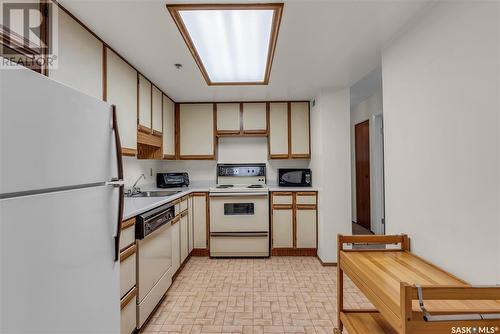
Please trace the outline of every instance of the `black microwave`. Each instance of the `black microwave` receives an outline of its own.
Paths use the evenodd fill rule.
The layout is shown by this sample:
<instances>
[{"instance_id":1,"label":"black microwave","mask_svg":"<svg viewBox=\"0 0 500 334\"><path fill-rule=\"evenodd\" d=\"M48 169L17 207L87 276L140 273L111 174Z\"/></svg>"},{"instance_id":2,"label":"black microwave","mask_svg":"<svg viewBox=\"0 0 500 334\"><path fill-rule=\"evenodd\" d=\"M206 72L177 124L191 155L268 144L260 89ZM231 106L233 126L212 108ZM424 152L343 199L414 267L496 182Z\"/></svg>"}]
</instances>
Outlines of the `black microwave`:
<instances>
[{"instance_id":1,"label":"black microwave","mask_svg":"<svg viewBox=\"0 0 500 334\"><path fill-rule=\"evenodd\" d=\"M312 173L310 169L278 169L278 182L279 186L287 187L308 187L312 186Z\"/></svg>"}]
</instances>

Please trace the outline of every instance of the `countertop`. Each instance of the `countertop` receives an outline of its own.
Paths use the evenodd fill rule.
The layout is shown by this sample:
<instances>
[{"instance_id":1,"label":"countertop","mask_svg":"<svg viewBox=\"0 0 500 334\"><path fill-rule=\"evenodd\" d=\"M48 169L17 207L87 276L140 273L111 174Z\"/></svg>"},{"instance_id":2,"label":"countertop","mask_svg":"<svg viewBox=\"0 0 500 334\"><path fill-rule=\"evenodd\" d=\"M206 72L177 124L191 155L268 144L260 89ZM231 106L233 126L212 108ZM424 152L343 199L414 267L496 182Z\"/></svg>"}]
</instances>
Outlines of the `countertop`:
<instances>
[{"instance_id":1,"label":"countertop","mask_svg":"<svg viewBox=\"0 0 500 334\"><path fill-rule=\"evenodd\" d=\"M208 192L210 187L211 186L194 186L190 187L174 188L163 189L157 188L153 188L143 189L143 191L154 191L158 190L163 191L180 191L180 192L170 196L158 197L125 197L123 219L124 220L134 217L142 213L187 195L193 192Z\"/></svg>"},{"instance_id":2,"label":"countertop","mask_svg":"<svg viewBox=\"0 0 500 334\"><path fill-rule=\"evenodd\" d=\"M208 192L211 186L215 186L212 184L205 185L195 185L188 187L162 189L153 187L142 189L144 191L153 191L157 190L164 191L180 191L180 192L170 196L158 197L125 197L123 219L126 220L133 217L167 203L194 192ZM269 191L317 191L317 188L313 187L281 187L277 185L268 185Z\"/></svg>"}]
</instances>

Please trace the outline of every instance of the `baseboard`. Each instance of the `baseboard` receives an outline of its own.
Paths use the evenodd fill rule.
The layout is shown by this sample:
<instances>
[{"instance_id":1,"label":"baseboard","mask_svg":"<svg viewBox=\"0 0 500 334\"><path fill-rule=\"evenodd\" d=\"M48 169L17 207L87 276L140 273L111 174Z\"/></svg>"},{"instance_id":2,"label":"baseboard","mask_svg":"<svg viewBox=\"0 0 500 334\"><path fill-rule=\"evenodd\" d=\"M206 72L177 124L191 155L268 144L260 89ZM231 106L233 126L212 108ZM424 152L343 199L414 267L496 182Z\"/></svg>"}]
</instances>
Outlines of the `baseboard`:
<instances>
[{"instance_id":1,"label":"baseboard","mask_svg":"<svg viewBox=\"0 0 500 334\"><path fill-rule=\"evenodd\" d=\"M317 256L317 249L315 248L273 248L271 252L272 257L273 256Z\"/></svg>"},{"instance_id":2,"label":"baseboard","mask_svg":"<svg viewBox=\"0 0 500 334\"><path fill-rule=\"evenodd\" d=\"M335 267L337 266L337 262L323 262L319 256L317 256L318 261L320 262L322 266L335 266Z\"/></svg>"},{"instance_id":3,"label":"baseboard","mask_svg":"<svg viewBox=\"0 0 500 334\"><path fill-rule=\"evenodd\" d=\"M196 248L192 250L191 255L191 256L196 257L205 257L210 255L210 253L209 249L196 249Z\"/></svg>"}]
</instances>

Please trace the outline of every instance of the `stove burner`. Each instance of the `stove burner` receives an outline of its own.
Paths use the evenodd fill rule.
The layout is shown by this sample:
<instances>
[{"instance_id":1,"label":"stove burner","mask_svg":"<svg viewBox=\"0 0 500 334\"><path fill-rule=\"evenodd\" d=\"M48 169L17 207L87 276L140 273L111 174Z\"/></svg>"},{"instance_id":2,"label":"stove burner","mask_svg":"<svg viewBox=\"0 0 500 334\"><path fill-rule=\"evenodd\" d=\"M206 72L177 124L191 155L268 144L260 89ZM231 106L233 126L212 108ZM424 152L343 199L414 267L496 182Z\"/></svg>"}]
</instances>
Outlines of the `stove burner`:
<instances>
[{"instance_id":1,"label":"stove burner","mask_svg":"<svg viewBox=\"0 0 500 334\"><path fill-rule=\"evenodd\" d=\"M263 188L264 186L260 184L252 184L254 185L250 185L246 188Z\"/></svg>"},{"instance_id":2,"label":"stove burner","mask_svg":"<svg viewBox=\"0 0 500 334\"><path fill-rule=\"evenodd\" d=\"M226 184L224 185L217 185L216 188L231 188L235 186L230 184Z\"/></svg>"}]
</instances>

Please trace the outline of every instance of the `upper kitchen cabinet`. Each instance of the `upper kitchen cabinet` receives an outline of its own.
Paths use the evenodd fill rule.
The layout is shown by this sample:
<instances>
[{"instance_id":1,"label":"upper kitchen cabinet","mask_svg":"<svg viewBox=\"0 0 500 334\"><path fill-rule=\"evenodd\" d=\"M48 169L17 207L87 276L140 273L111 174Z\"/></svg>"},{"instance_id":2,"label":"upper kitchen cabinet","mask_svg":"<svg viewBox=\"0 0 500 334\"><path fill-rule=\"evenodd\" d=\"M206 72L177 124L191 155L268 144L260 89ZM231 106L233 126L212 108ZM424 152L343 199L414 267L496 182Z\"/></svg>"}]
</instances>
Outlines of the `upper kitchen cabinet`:
<instances>
[{"instance_id":1,"label":"upper kitchen cabinet","mask_svg":"<svg viewBox=\"0 0 500 334\"><path fill-rule=\"evenodd\" d=\"M58 63L56 69L50 69L48 75L52 78L69 86L99 99L103 99L103 53L104 47L102 43L80 24L72 18L63 10L58 10Z\"/></svg>"},{"instance_id":2,"label":"upper kitchen cabinet","mask_svg":"<svg viewBox=\"0 0 500 334\"><path fill-rule=\"evenodd\" d=\"M214 108L214 104L199 104L191 103L189 104L180 104L179 108L179 121L180 159L207 160L211 160L215 159Z\"/></svg>"},{"instance_id":3,"label":"upper kitchen cabinet","mask_svg":"<svg viewBox=\"0 0 500 334\"><path fill-rule=\"evenodd\" d=\"M310 136L309 113L309 102L290 102L288 103L270 103L269 112L269 159L310 159Z\"/></svg>"},{"instance_id":4,"label":"upper kitchen cabinet","mask_svg":"<svg viewBox=\"0 0 500 334\"><path fill-rule=\"evenodd\" d=\"M157 135L161 135L163 130L162 115L162 111L163 95L161 91L157 87L153 85L152 88L152 95L151 99L152 109L152 129L153 133Z\"/></svg>"},{"instance_id":5,"label":"upper kitchen cabinet","mask_svg":"<svg viewBox=\"0 0 500 334\"><path fill-rule=\"evenodd\" d=\"M291 146L290 152L291 158L304 159L310 158L310 132L309 109L309 102L292 102L290 105L290 134L291 138L290 142Z\"/></svg>"},{"instance_id":6,"label":"upper kitchen cabinet","mask_svg":"<svg viewBox=\"0 0 500 334\"><path fill-rule=\"evenodd\" d=\"M217 121L217 135L235 135L240 134L241 123L240 120L240 103L216 103Z\"/></svg>"},{"instance_id":7,"label":"upper kitchen cabinet","mask_svg":"<svg viewBox=\"0 0 500 334\"><path fill-rule=\"evenodd\" d=\"M124 155L135 156L137 153L137 72L116 54L108 48L106 51L106 94L105 99L110 103L116 105L117 118L122 147L122 152Z\"/></svg>"},{"instance_id":8,"label":"upper kitchen cabinet","mask_svg":"<svg viewBox=\"0 0 500 334\"><path fill-rule=\"evenodd\" d=\"M288 103L270 103L269 108L269 135L268 140L269 154L269 158L274 159L289 159L289 129L288 122L289 118L288 107Z\"/></svg>"},{"instance_id":9,"label":"upper kitchen cabinet","mask_svg":"<svg viewBox=\"0 0 500 334\"><path fill-rule=\"evenodd\" d=\"M242 103L242 118L243 134L267 134L267 103Z\"/></svg>"},{"instance_id":10,"label":"upper kitchen cabinet","mask_svg":"<svg viewBox=\"0 0 500 334\"><path fill-rule=\"evenodd\" d=\"M175 103L171 100L165 95L163 95L163 102L162 106L163 114L163 159L176 159L175 140Z\"/></svg>"},{"instance_id":11,"label":"upper kitchen cabinet","mask_svg":"<svg viewBox=\"0 0 500 334\"><path fill-rule=\"evenodd\" d=\"M152 133L152 83L143 76L139 74L138 77L138 97L139 101L138 106L138 121L139 119L138 128L140 131Z\"/></svg>"}]
</instances>

